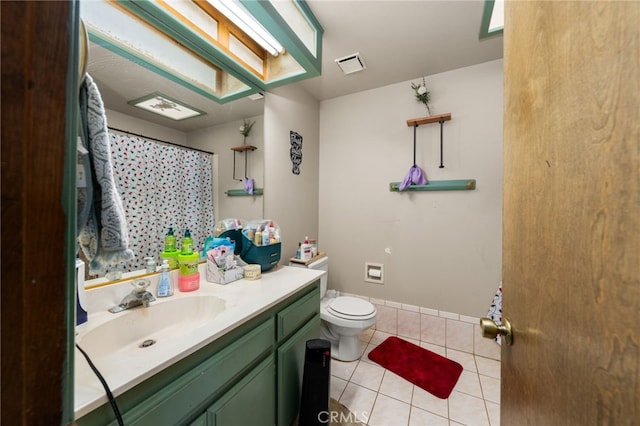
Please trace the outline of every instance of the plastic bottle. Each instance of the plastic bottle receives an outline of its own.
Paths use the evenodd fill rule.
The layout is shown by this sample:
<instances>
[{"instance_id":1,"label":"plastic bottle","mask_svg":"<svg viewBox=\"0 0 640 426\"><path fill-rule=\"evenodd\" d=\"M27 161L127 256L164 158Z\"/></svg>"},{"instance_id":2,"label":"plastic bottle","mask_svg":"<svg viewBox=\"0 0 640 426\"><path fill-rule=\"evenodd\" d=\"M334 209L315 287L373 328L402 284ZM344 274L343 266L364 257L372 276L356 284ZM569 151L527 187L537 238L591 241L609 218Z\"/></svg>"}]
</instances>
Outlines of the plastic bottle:
<instances>
[{"instance_id":1,"label":"plastic bottle","mask_svg":"<svg viewBox=\"0 0 640 426\"><path fill-rule=\"evenodd\" d=\"M193 240L191 237L189 229L186 229L185 232L184 236L182 240L182 244L181 253L184 254L189 254L193 253Z\"/></svg>"},{"instance_id":2,"label":"plastic bottle","mask_svg":"<svg viewBox=\"0 0 640 426\"><path fill-rule=\"evenodd\" d=\"M178 287L181 292L190 292L199 289L200 276L198 269L199 254L195 252L188 254L179 253L178 258L179 264Z\"/></svg>"},{"instance_id":3,"label":"plastic bottle","mask_svg":"<svg viewBox=\"0 0 640 426\"><path fill-rule=\"evenodd\" d=\"M160 277L157 290L157 297L168 297L173 295L173 284L171 281L169 270L169 262L165 259L162 264L160 268Z\"/></svg>"},{"instance_id":4,"label":"plastic bottle","mask_svg":"<svg viewBox=\"0 0 640 426\"><path fill-rule=\"evenodd\" d=\"M177 257L179 253L176 248L176 238L172 227L169 227L164 242L164 250L161 254L161 259L165 259L168 260L170 270L171 269L176 269L178 266L178 261Z\"/></svg>"},{"instance_id":5,"label":"plastic bottle","mask_svg":"<svg viewBox=\"0 0 640 426\"><path fill-rule=\"evenodd\" d=\"M268 229L265 229L262 233L262 245L269 245L270 243L270 233Z\"/></svg>"},{"instance_id":6,"label":"plastic bottle","mask_svg":"<svg viewBox=\"0 0 640 426\"><path fill-rule=\"evenodd\" d=\"M296 259L301 259L302 257L301 244L303 243L299 242L298 247L296 253Z\"/></svg>"},{"instance_id":7,"label":"plastic bottle","mask_svg":"<svg viewBox=\"0 0 640 426\"><path fill-rule=\"evenodd\" d=\"M254 235L254 243L256 246L260 246L262 243L262 233L258 227Z\"/></svg>"},{"instance_id":8,"label":"plastic bottle","mask_svg":"<svg viewBox=\"0 0 640 426\"><path fill-rule=\"evenodd\" d=\"M302 260L310 260L312 257L312 247L310 243L309 242L309 238L305 236L304 242L301 247Z\"/></svg>"},{"instance_id":9,"label":"plastic bottle","mask_svg":"<svg viewBox=\"0 0 640 426\"><path fill-rule=\"evenodd\" d=\"M169 227L167 233L165 237L164 246L164 251L170 252L175 251L176 251L176 238L172 227Z\"/></svg>"}]
</instances>

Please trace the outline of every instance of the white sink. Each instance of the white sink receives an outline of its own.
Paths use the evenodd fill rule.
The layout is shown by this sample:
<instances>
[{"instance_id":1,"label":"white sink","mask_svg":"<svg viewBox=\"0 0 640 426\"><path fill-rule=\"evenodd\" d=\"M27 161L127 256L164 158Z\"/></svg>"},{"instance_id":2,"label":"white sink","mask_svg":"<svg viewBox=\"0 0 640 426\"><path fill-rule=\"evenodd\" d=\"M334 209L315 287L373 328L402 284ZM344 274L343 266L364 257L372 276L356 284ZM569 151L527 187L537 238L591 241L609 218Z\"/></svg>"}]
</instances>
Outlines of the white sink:
<instances>
[{"instance_id":1,"label":"white sink","mask_svg":"<svg viewBox=\"0 0 640 426\"><path fill-rule=\"evenodd\" d=\"M158 299L146 308L141 306L114 314L108 313L102 316L104 322L98 325L78 334L76 341L81 348L90 354L93 360L108 359L116 355L126 353L130 354L150 348L158 349L172 344L177 339L186 337L190 333L209 323L217 316L225 310L225 301L218 297L210 295L165 299Z\"/></svg>"}]
</instances>

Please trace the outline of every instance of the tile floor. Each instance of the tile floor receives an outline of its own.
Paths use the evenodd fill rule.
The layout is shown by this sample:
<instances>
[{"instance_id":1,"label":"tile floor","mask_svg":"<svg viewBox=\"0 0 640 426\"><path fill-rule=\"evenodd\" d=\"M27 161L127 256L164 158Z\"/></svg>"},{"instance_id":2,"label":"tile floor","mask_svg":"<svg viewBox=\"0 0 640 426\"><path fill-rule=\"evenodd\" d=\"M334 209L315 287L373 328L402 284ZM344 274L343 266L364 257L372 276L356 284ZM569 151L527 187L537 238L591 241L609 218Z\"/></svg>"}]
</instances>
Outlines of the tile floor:
<instances>
[{"instance_id":1,"label":"tile floor","mask_svg":"<svg viewBox=\"0 0 640 426\"><path fill-rule=\"evenodd\" d=\"M448 399L444 400L438 398L369 360L366 354L392 334L376 330L367 330L360 338L364 354L360 360L351 362L331 361L331 396L349 408L359 421L371 426L495 426L500 424L500 361L402 336L398 336L460 363L464 369L456 386Z\"/></svg>"}]
</instances>

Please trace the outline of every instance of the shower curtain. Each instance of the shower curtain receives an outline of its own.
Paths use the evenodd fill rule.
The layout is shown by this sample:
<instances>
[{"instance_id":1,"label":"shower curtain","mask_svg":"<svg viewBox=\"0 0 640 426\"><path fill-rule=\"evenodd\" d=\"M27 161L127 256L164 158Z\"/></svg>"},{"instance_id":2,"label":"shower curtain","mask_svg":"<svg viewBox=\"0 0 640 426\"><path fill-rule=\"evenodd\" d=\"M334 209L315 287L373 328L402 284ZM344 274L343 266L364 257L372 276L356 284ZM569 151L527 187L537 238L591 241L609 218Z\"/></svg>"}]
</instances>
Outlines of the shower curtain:
<instances>
[{"instance_id":1,"label":"shower curtain","mask_svg":"<svg viewBox=\"0 0 640 426\"><path fill-rule=\"evenodd\" d=\"M129 248L134 251L135 257L132 261L120 266L124 272L145 269L145 257L153 257L160 264L160 255L164 248L164 237L169 227L173 228L179 245L185 230L189 230L194 242L194 249L201 250L205 237L213 235L215 220L213 212L212 175L212 154L166 145L139 137L125 136L110 132L110 139L115 180L117 188L121 196L128 226L130 241Z\"/></svg>"}]
</instances>

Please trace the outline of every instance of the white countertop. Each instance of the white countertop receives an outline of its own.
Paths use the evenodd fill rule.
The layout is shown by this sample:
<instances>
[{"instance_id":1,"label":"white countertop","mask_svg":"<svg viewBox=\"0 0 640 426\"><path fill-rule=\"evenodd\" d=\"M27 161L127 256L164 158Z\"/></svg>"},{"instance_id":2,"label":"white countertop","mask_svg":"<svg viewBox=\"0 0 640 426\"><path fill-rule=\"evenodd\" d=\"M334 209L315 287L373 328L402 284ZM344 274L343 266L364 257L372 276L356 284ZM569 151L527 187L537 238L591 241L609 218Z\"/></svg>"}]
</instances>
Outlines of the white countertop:
<instances>
[{"instance_id":1,"label":"white countertop","mask_svg":"<svg viewBox=\"0 0 640 426\"><path fill-rule=\"evenodd\" d=\"M116 397L152 376L210 343L252 318L269 309L322 276L325 272L303 268L282 266L262 274L262 278L254 281L240 280L224 285L207 282L202 264L200 270L201 275L200 290L183 294L176 288L173 296L168 298L157 298L152 304L166 303L182 298L209 296L216 296L224 301L224 310L212 319L193 329L182 330L171 341L171 345L156 345L134 351L114 349L115 356L103 357L82 346L82 337L118 315L126 315L127 311L115 314L109 313L107 309L119 303L132 289L127 281L86 291L89 315L87 323L76 327L76 341L89 355ZM75 353L74 407L76 420L108 401L104 389L80 352L76 348ZM155 296L158 275L149 277L151 283L150 290Z\"/></svg>"}]
</instances>

